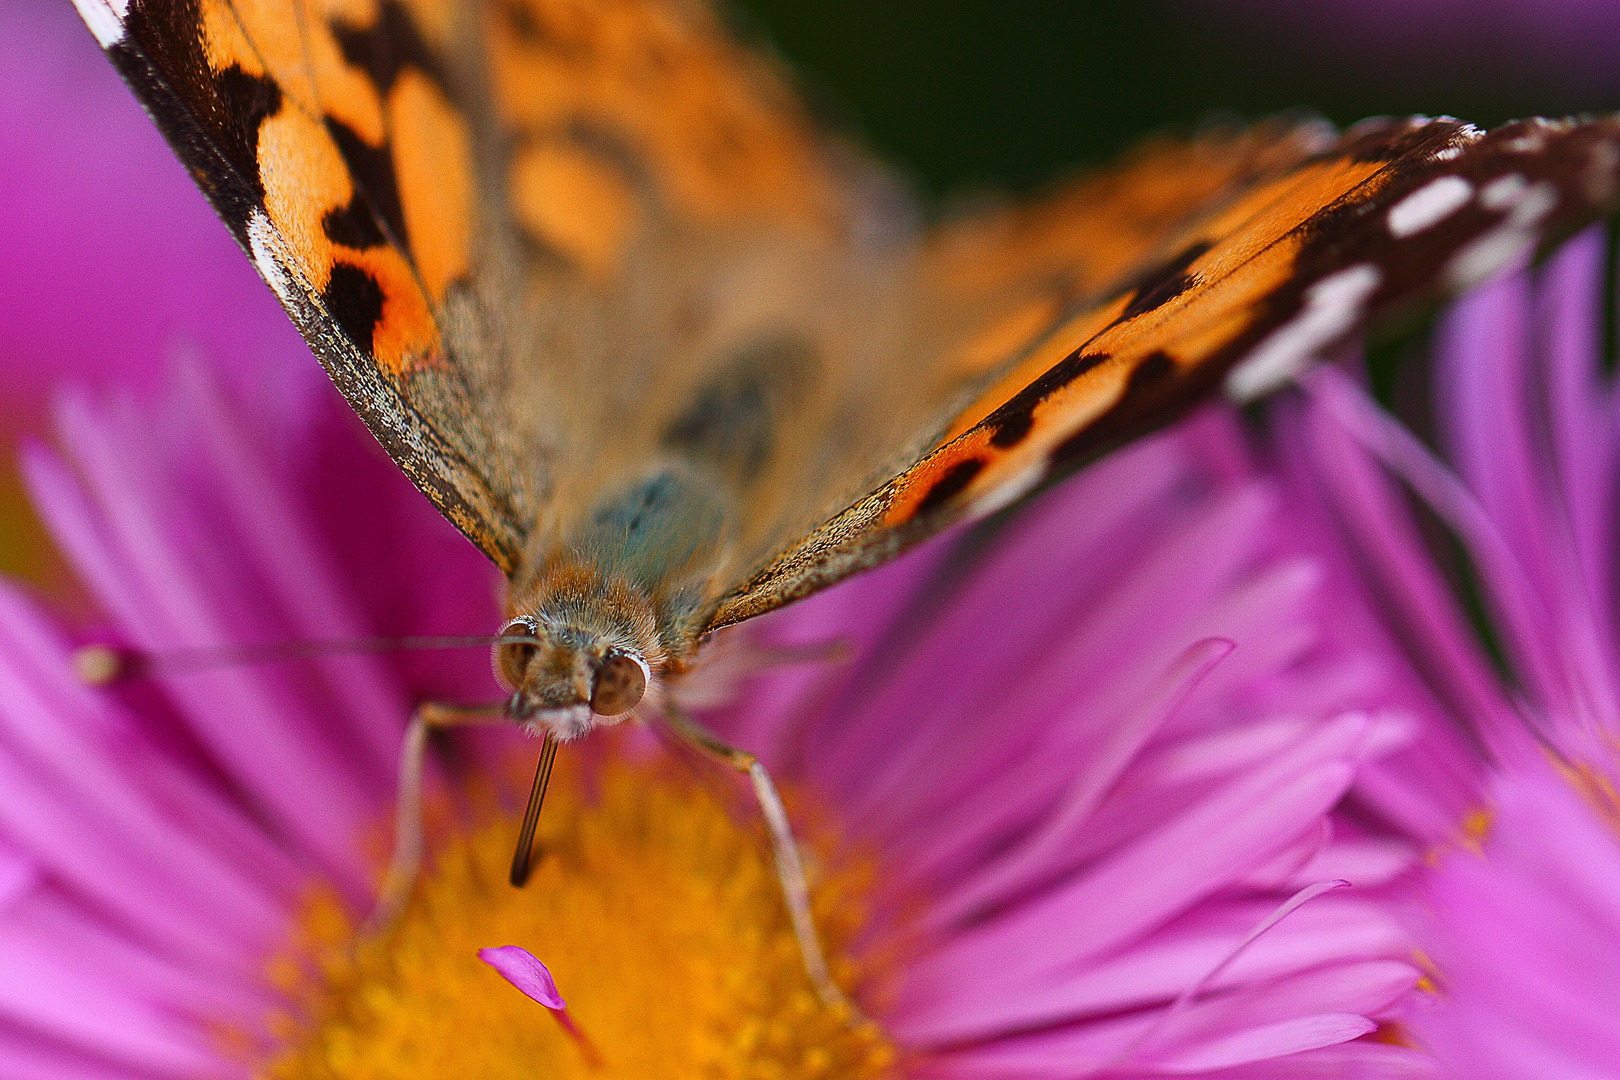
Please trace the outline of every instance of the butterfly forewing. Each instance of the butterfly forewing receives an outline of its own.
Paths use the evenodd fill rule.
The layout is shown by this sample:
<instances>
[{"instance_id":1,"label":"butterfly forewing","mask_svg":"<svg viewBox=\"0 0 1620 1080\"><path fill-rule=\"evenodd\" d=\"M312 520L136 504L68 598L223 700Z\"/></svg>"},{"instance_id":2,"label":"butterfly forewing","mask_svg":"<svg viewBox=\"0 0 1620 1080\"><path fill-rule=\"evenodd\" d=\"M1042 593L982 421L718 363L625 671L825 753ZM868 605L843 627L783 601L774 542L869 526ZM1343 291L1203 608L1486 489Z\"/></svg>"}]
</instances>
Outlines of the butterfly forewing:
<instances>
[{"instance_id":1,"label":"butterfly forewing","mask_svg":"<svg viewBox=\"0 0 1620 1080\"><path fill-rule=\"evenodd\" d=\"M779 557L721 604L713 625L734 623L816 590L958 520L991 513L1114 444L1164 422L1220 388L1244 402L1277 387L1375 321L1465 289L1614 208L1620 180L1620 119L1585 122L1522 121L1486 135L1458 121L1422 119L1365 123L1332 146L1241 192L1206 219L1190 223L1168 247L1177 252L1130 288L1098 302L1080 304L1033 335L1034 345L949 422L940 443Z\"/></svg>"},{"instance_id":2,"label":"butterfly forewing","mask_svg":"<svg viewBox=\"0 0 1620 1080\"><path fill-rule=\"evenodd\" d=\"M414 408L409 383L431 371L451 398L464 397L434 310L450 263L445 230L416 230L414 239L404 196L415 193L409 167L397 170L383 88L339 61L341 20L320 20L308 5L220 0L80 0L79 7L91 28L293 318L335 382L398 463L444 513L505 568L515 563L522 533L505 496L459 435L457 415ZM436 198L451 191L466 162L432 148L438 174L429 181ZM404 157L430 154L419 146Z\"/></svg>"}]
</instances>

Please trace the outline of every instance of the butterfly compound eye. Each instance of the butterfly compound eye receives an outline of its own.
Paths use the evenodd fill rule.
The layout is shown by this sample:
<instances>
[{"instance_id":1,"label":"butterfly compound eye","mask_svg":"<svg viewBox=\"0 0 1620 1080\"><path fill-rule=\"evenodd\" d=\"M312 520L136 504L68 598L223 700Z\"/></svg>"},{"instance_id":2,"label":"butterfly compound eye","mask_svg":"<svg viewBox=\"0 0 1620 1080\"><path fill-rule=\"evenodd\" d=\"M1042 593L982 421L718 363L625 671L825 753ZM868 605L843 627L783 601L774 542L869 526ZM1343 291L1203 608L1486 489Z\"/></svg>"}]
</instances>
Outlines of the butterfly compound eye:
<instances>
[{"instance_id":1,"label":"butterfly compound eye","mask_svg":"<svg viewBox=\"0 0 1620 1080\"><path fill-rule=\"evenodd\" d=\"M518 689L523 685L527 669L537 650L537 645L527 642L504 642L495 648L495 665L497 678L509 689ZM537 628L523 620L515 620L503 627L500 636L504 638L515 637L534 637Z\"/></svg>"},{"instance_id":2,"label":"butterfly compound eye","mask_svg":"<svg viewBox=\"0 0 1620 1080\"><path fill-rule=\"evenodd\" d=\"M615 716L630 711L642 698L646 689L648 673L645 663L638 658L624 653L610 653L604 659L595 676L590 706L594 713L604 716Z\"/></svg>"}]
</instances>

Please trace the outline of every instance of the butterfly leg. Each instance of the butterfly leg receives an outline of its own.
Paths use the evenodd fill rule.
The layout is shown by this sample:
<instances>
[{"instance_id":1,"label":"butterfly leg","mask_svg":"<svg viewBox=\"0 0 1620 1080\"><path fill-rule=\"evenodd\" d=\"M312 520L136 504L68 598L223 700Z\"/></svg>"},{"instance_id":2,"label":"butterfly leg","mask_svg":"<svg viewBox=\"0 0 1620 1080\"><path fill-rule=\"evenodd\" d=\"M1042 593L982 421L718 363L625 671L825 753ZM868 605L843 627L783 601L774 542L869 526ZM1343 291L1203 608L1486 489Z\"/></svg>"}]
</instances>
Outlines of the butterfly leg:
<instances>
[{"instance_id":1,"label":"butterfly leg","mask_svg":"<svg viewBox=\"0 0 1620 1080\"><path fill-rule=\"evenodd\" d=\"M729 746L710 731L666 701L664 716L672 732L683 742L748 776L768 827L777 873L806 971L824 1005L847 1012L856 1021L864 1019L859 1010L834 982L813 919L807 879L799 849L779 793L765 768L754 754Z\"/></svg>"},{"instance_id":2,"label":"butterfly leg","mask_svg":"<svg viewBox=\"0 0 1620 1080\"><path fill-rule=\"evenodd\" d=\"M511 722L505 703L471 706L426 701L414 711L405 733L400 754L394 845L390 861L375 905L365 925L369 932L381 932L389 928L403 910L419 874L424 846L423 808L423 786L428 738L434 732L457 728Z\"/></svg>"}]
</instances>

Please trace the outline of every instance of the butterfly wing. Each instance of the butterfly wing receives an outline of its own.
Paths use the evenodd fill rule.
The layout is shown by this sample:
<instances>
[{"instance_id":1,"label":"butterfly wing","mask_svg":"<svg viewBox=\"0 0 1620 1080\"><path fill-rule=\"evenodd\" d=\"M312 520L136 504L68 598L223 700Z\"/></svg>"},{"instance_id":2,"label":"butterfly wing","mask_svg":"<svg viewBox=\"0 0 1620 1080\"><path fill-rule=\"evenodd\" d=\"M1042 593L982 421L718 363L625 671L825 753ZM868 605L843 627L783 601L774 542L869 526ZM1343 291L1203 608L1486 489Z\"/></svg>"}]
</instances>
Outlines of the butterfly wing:
<instances>
[{"instance_id":1,"label":"butterfly wing","mask_svg":"<svg viewBox=\"0 0 1620 1080\"><path fill-rule=\"evenodd\" d=\"M1233 201L1254 185L1279 176L1312 155L1329 149L1338 139L1333 127L1310 115L1277 117L1249 125L1228 122L1212 124L1191 138L1152 135L1106 167L1087 171L1029 203L969 212L949 221L929 239L928 266L929 288L952 304L984 304L990 297L1035 294L1036 299L1070 304L1115 290L1129 276L1140 271L1199 218ZM987 364L1005 358L992 347L979 353Z\"/></svg>"},{"instance_id":2,"label":"butterfly wing","mask_svg":"<svg viewBox=\"0 0 1620 1080\"><path fill-rule=\"evenodd\" d=\"M454 222L461 209L446 212L432 228L406 214L413 178L390 154L388 111L374 85L345 79L339 43L328 34L312 45L289 4L280 12L254 0L78 0L83 17L297 324L338 386L394 458L445 514L503 566L516 561L522 529L506 497L448 424L431 422L412 402L412 380L435 377L449 395L458 393L435 308L463 256L465 223ZM417 57L398 92L433 98L432 79L415 76L434 65ZM451 126L441 102L436 120Z\"/></svg>"},{"instance_id":3,"label":"butterfly wing","mask_svg":"<svg viewBox=\"0 0 1620 1080\"><path fill-rule=\"evenodd\" d=\"M1486 137L1452 120L1374 123L1330 143L1319 124L1285 121L1156 144L1029 209L955 223L926 236L907 226L881 173L814 129L773 66L738 47L704 8L677 2L542 0L75 0L84 16L285 305L346 397L416 484L510 575L637 475L661 460L690 463L725 488L735 525L724 561L704 572L709 628L754 616L874 563L952 522L984 514L1220 387L1242 400L1278 384L1375 317L1464 286L1523 250L1585 222L1614 200L1616 123L1516 125ZM683 574L678 551L637 554Z\"/></svg>"},{"instance_id":4,"label":"butterfly wing","mask_svg":"<svg viewBox=\"0 0 1620 1080\"><path fill-rule=\"evenodd\" d=\"M770 562L719 605L711 626L732 624L830 584L953 522L985 516L1120 441L1171 418L1201 398L1219 391L1244 402L1281 385L1371 323L1461 290L1613 209L1620 186L1620 119L1580 123L1522 122L1486 134L1451 120L1380 121L1359 126L1328 149L1245 184L1177 227L1157 268L1126 272L1135 284L1032 324L1020 357L1001 368L924 453Z\"/></svg>"},{"instance_id":5,"label":"butterfly wing","mask_svg":"<svg viewBox=\"0 0 1620 1080\"><path fill-rule=\"evenodd\" d=\"M771 66L739 49L705 9L672 3L591 4L557 0L470 4L435 0L75 0L83 17L295 321L341 391L395 460L444 513L509 574L519 565L526 537L571 470L554 462L556 437L571 421L558 400L584 403L595 427L608 409L600 341L668 337L668 313L649 329L645 291L626 297L622 282L662 279L648 267L694 235L727 237L724 256L694 248L689 275L742 260L750 231L825 246L845 227L847 204L833 158ZM590 439L574 439L577 459L600 457Z\"/></svg>"}]
</instances>

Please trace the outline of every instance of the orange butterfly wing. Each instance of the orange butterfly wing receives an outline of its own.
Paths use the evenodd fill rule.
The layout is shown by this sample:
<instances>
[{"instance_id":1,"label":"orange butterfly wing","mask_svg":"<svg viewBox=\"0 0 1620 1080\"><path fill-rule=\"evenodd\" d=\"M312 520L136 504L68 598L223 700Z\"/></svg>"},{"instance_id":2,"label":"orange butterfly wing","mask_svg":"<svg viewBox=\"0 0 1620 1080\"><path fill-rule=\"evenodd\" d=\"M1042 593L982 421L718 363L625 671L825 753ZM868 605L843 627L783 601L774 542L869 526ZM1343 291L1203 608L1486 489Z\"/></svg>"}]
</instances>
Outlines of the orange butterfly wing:
<instances>
[{"instance_id":1,"label":"orange butterfly wing","mask_svg":"<svg viewBox=\"0 0 1620 1080\"><path fill-rule=\"evenodd\" d=\"M527 0L469 5L448 0L75 0L84 18L290 314L341 391L398 464L450 520L511 574L539 509L517 476L526 468L489 415L504 374L482 366L465 324L467 282L511 246L521 246L528 262L590 285L609 281L644 234L670 226L834 234L846 224L844 189L825 147L772 67L739 49L705 8L674 4Z\"/></svg>"},{"instance_id":2,"label":"orange butterfly wing","mask_svg":"<svg viewBox=\"0 0 1620 1080\"><path fill-rule=\"evenodd\" d=\"M805 542L781 554L720 604L711 626L732 624L819 589L956 521L987 515L1121 441L1172 418L1200 399L1221 390L1244 402L1279 386L1374 321L1459 291L1614 208L1620 184L1620 118L1583 123L1522 122L1485 135L1453 120L1385 121L1362 125L1333 146L1241 191L1180 231L1166 259L1127 288L1096 302L1081 302L1029 336L1027 348L946 424L943 436L914 463L822 525Z\"/></svg>"},{"instance_id":3,"label":"orange butterfly wing","mask_svg":"<svg viewBox=\"0 0 1620 1080\"><path fill-rule=\"evenodd\" d=\"M78 0L79 11L303 333L339 388L398 463L444 514L503 566L515 563L522 536L505 498L442 423L431 422L411 401L411 381L432 372L453 389L457 374L448 363L436 307L466 258L469 211L466 198L465 133L436 79L437 65L430 47L394 54L387 82L369 78L344 58L344 46L363 51L361 22L346 42L338 33L347 23L291 18L291 6L259 0ZM421 164L430 155L445 210L427 223L406 212L422 183Z\"/></svg>"}]
</instances>

